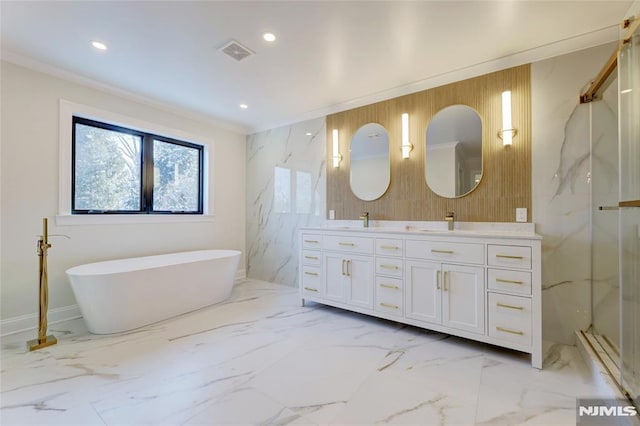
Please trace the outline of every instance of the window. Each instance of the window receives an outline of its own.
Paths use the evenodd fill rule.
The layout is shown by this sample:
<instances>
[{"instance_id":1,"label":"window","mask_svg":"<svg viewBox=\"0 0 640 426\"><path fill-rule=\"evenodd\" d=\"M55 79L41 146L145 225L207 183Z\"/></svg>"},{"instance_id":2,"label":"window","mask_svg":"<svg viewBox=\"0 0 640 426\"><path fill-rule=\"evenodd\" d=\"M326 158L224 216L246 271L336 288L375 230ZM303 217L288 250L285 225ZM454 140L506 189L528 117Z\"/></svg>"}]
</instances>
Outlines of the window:
<instances>
[{"instance_id":1,"label":"window","mask_svg":"<svg viewBox=\"0 0 640 426\"><path fill-rule=\"evenodd\" d=\"M72 214L102 214L107 213L130 214L203 214L203 146L187 142L74 116L72 130Z\"/></svg>"}]
</instances>

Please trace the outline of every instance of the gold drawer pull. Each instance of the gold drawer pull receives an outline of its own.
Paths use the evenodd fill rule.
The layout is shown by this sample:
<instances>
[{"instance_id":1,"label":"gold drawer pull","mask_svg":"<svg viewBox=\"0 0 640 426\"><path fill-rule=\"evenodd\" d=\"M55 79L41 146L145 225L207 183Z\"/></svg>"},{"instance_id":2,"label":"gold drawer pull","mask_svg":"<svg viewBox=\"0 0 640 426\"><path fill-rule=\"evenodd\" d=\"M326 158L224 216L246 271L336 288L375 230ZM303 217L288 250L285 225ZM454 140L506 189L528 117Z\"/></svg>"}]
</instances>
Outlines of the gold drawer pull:
<instances>
[{"instance_id":1,"label":"gold drawer pull","mask_svg":"<svg viewBox=\"0 0 640 426\"><path fill-rule=\"evenodd\" d=\"M389 265L382 264L381 263L380 268L386 269L397 270L400 268L397 266L393 265Z\"/></svg>"},{"instance_id":2,"label":"gold drawer pull","mask_svg":"<svg viewBox=\"0 0 640 426\"><path fill-rule=\"evenodd\" d=\"M381 301L380 306L393 309L399 309L399 306L391 304L387 304L387 303L382 302Z\"/></svg>"},{"instance_id":3,"label":"gold drawer pull","mask_svg":"<svg viewBox=\"0 0 640 426\"><path fill-rule=\"evenodd\" d=\"M318 244L320 242L316 240L304 240L305 244L306 243Z\"/></svg>"},{"instance_id":4,"label":"gold drawer pull","mask_svg":"<svg viewBox=\"0 0 640 426\"><path fill-rule=\"evenodd\" d=\"M496 254L496 257L499 258L516 259L518 259L521 260L525 258L522 256L507 255L501 254Z\"/></svg>"},{"instance_id":5,"label":"gold drawer pull","mask_svg":"<svg viewBox=\"0 0 640 426\"><path fill-rule=\"evenodd\" d=\"M315 292L318 292L318 290L314 288L306 287L304 287L304 290Z\"/></svg>"},{"instance_id":6,"label":"gold drawer pull","mask_svg":"<svg viewBox=\"0 0 640 426\"><path fill-rule=\"evenodd\" d=\"M383 245L381 245L382 250L383 249L390 250L398 250L401 248L397 246Z\"/></svg>"},{"instance_id":7,"label":"gold drawer pull","mask_svg":"<svg viewBox=\"0 0 640 426\"><path fill-rule=\"evenodd\" d=\"M519 335L524 335L524 333L525 332L512 330L497 326L496 329L496 330L508 333Z\"/></svg>"},{"instance_id":8,"label":"gold drawer pull","mask_svg":"<svg viewBox=\"0 0 640 426\"><path fill-rule=\"evenodd\" d=\"M304 273L307 275L317 276L319 275L318 273L305 271Z\"/></svg>"},{"instance_id":9,"label":"gold drawer pull","mask_svg":"<svg viewBox=\"0 0 640 426\"><path fill-rule=\"evenodd\" d=\"M316 256L306 256L306 255L303 257L307 259L318 260L318 257Z\"/></svg>"},{"instance_id":10,"label":"gold drawer pull","mask_svg":"<svg viewBox=\"0 0 640 426\"><path fill-rule=\"evenodd\" d=\"M380 287L391 289L398 290L401 288L395 285L384 284L380 284Z\"/></svg>"},{"instance_id":11,"label":"gold drawer pull","mask_svg":"<svg viewBox=\"0 0 640 426\"><path fill-rule=\"evenodd\" d=\"M523 281L507 280L506 279L496 278L495 281L497 282L513 284L523 285L524 283Z\"/></svg>"},{"instance_id":12,"label":"gold drawer pull","mask_svg":"<svg viewBox=\"0 0 640 426\"><path fill-rule=\"evenodd\" d=\"M451 254L455 253L454 252L449 250L445 250L431 249L431 252L434 253Z\"/></svg>"},{"instance_id":13,"label":"gold drawer pull","mask_svg":"<svg viewBox=\"0 0 640 426\"><path fill-rule=\"evenodd\" d=\"M521 306L516 306L504 304L498 302L498 303L495 305L499 307L513 309L518 310L522 310L525 308Z\"/></svg>"},{"instance_id":14,"label":"gold drawer pull","mask_svg":"<svg viewBox=\"0 0 640 426\"><path fill-rule=\"evenodd\" d=\"M342 246L348 246L352 247L356 245L353 243L349 243L339 242L339 245Z\"/></svg>"}]
</instances>

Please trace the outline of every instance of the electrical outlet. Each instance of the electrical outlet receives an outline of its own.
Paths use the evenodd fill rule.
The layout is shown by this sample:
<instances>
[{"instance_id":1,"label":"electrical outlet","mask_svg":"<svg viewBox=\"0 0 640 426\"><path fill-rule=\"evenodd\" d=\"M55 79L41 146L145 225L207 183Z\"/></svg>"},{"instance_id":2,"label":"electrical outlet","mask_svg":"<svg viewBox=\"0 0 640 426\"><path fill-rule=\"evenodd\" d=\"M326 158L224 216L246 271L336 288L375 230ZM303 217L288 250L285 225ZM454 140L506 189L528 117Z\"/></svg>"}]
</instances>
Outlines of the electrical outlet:
<instances>
[{"instance_id":1,"label":"electrical outlet","mask_svg":"<svg viewBox=\"0 0 640 426\"><path fill-rule=\"evenodd\" d=\"M334 220L335 218L335 210L329 210L329 218L330 220Z\"/></svg>"},{"instance_id":2,"label":"electrical outlet","mask_svg":"<svg viewBox=\"0 0 640 426\"><path fill-rule=\"evenodd\" d=\"M516 208L516 222L527 222L527 208Z\"/></svg>"}]
</instances>

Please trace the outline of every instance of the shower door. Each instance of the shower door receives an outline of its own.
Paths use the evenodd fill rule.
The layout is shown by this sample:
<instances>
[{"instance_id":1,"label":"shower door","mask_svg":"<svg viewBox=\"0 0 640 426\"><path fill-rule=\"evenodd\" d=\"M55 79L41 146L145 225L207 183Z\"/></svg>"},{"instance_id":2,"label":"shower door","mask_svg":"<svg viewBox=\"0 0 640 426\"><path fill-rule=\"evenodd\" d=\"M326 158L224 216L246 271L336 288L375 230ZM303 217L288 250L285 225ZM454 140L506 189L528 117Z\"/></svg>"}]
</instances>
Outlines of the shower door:
<instances>
[{"instance_id":1,"label":"shower door","mask_svg":"<svg viewBox=\"0 0 640 426\"><path fill-rule=\"evenodd\" d=\"M620 51L618 60L619 98L619 163L620 167L619 208L619 224L620 234L619 255L620 259L621 327L621 383L637 407L640 406L640 35L637 29L630 40L624 44Z\"/></svg>"}]
</instances>

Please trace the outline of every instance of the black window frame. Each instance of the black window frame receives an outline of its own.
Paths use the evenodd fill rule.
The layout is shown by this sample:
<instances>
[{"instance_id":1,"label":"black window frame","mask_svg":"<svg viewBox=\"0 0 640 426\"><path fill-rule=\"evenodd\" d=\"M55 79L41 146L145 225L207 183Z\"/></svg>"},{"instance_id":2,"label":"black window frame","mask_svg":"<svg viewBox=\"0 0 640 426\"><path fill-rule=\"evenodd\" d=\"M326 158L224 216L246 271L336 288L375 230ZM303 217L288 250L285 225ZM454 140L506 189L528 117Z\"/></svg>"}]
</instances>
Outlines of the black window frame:
<instances>
[{"instance_id":1,"label":"black window frame","mask_svg":"<svg viewBox=\"0 0 640 426\"><path fill-rule=\"evenodd\" d=\"M165 136L134 129L73 115L72 120L72 137L71 198L71 214L76 215L90 215L121 214L128 215L147 214L162 215L166 214L175 215L204 215L204 146L197 144ZM140 210L96 210L76 209L76 128L78 124L109 130L141 137L141 165L140 188ZM153 210L154 170L154 143L156 141L172 144L198 150L198 209L193 211L179 211Z\"/></svg>"}]
</instances>

